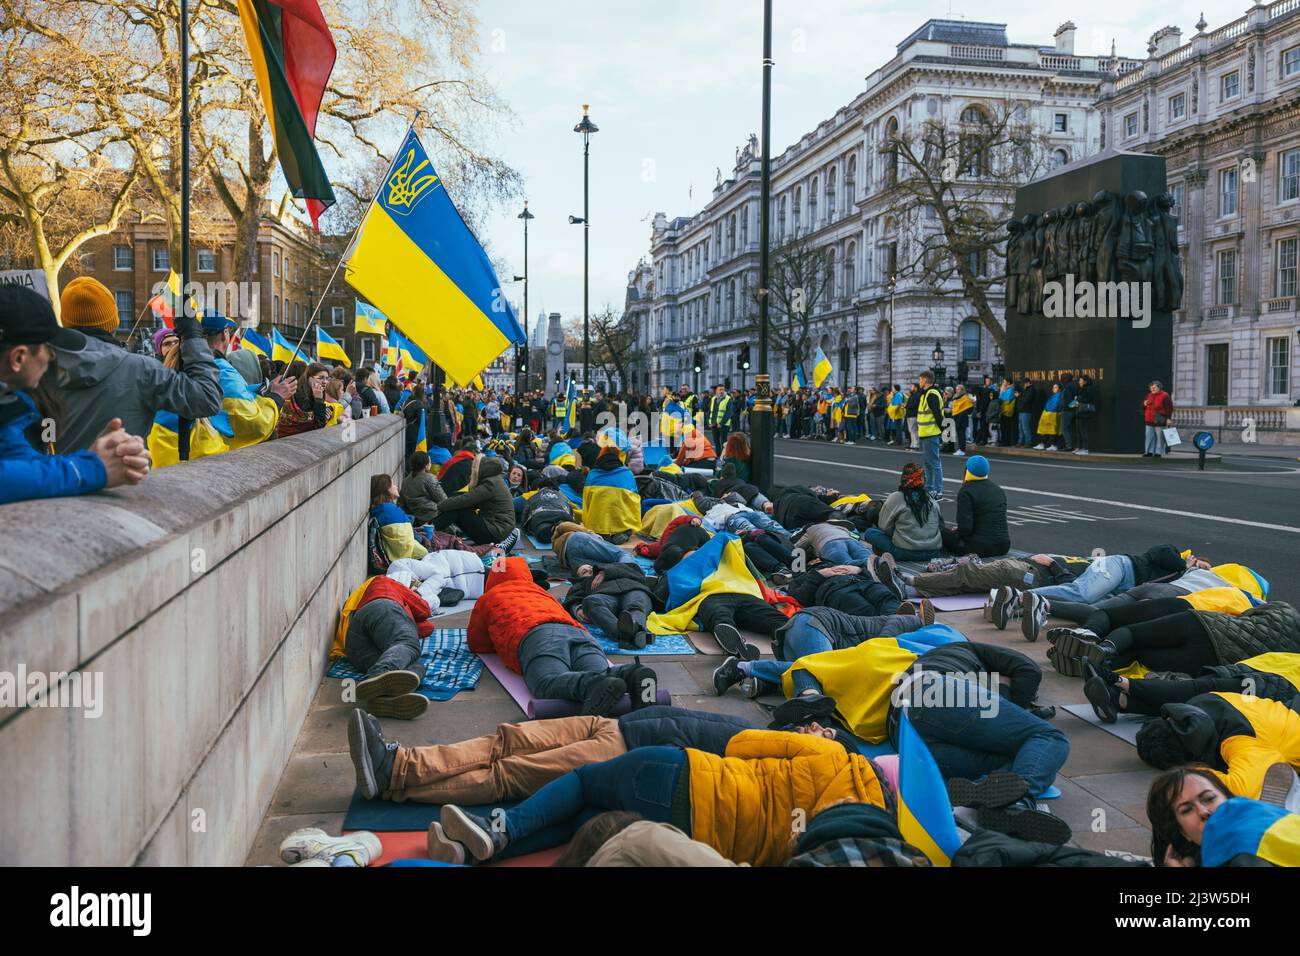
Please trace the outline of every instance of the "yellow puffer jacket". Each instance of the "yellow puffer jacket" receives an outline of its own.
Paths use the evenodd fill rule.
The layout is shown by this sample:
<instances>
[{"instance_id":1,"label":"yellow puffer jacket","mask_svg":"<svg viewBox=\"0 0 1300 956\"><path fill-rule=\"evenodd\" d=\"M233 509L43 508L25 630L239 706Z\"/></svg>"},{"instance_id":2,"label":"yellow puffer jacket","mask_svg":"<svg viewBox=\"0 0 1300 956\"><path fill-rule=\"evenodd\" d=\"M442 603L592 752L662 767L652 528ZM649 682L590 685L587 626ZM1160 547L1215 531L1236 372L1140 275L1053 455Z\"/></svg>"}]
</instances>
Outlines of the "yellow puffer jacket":
<instances>
[{"instance_id":1,"label":"yellow puffer jacket","mask_svg":"<svg viewBox=\"0 0 1300 956\"><path fill-rule=\"evenodd\" d=\"M724 757L688 748L693 838L709 845L731 861L759 866L782 866L789 857L793 836L824 807L842 801L864 802L883 808L886 804L882 788L868 760L858 753L849 754L841 744L821 737L776 731L746 730L731 738Z\"/></svg>"}]
</instances>

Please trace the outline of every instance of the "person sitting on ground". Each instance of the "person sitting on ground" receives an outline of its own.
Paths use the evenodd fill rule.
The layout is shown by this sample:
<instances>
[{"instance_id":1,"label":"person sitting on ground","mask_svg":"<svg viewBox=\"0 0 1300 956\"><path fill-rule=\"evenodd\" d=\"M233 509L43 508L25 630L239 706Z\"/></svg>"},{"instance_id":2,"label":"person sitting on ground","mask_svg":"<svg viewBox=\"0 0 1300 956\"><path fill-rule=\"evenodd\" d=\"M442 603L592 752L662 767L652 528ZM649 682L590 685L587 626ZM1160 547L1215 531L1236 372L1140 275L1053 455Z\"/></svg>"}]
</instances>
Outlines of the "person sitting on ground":
<instances>
[{"instance_id":1,"label":"person sitting on ground","mask_svg":"<svg viewBox=\"0 0 1300 956\"><path fill-rule=\"evenodd\" d=\"M398 505L412 516L414 523L424 525L433 523L438 514L438 506L447 497L439 481L431 473L429 456L427 452L417 451L410 458L408 474L401 484Z\"/></svg>"},{"instance_id":2,"label":"person sitting on ground","mask_svg":"<svg viewBox=\"0 0 1300 956\"><path fill-rule=\"evenodd\" d=\"M727 465L733 465L735 477L742 482L749 482L751 475L750 465L751 451L748 436L742 432L733 432L727 439L722 456L718 463L721 469L725 469Z\"/></svg>"},{"instance_id":3,"label":"person sitting on ground","mask_svg":"<svg viewBox=\"0 0 1300 956\"><path fill-rule=\"evenodd\" d=\"M682 444L673 460L674 464L682 468L696 468L713 470L717 463L717 453L712 444L700 429L688 425L682 439Z\"/></svg>"},{"instance_id":4,"label":"person sitting on ground","mask_svg":"<svg viewBox=\"0 0 1300 956\"><path fill-rule=\"evenodd\" d=\"M634 563L615 563L599 565L582 564L576 570L571 586L562 603L578 622L594 626L611 639L616 639L622 649L642 649L655 638L646 631L646 621L653 608L653 590L643 571Z\"/></svg>"},{"instance_id":5,"label":"person sitting on ground","mask_svg":"<svg viewBox=\"0 0 1300 956\"><path fill-rule=\"evenodd\" d=\"M633 710L654 701L654 697L645 698L645 688L654 686L655 672L637 662L613 666L586 629L573 620L553 596L537 585L524 558L499 558L487 575L483 596L476 602L468 626L468 649L477 654L496 653L510 670L522 675L529 692L538 699L561 699L580 702L582 715L608 716L626 694Z\"/></svg>"},{"instance_id":6,"label":"person sitting on ground","mask_svg":"<svg viewBox=\"0 0 1300 956\"><path fill-rule=\"evenodd\" d=\"M539 471L546 463L540 443L529 428L523 428L515 438L513 460L524 466L528 471Z\"/></svg>"},{"instance_id":7,"label":"person sitting on ground","mask_svg":"<svg viewBox=\"0 0 1300 956\"><path fill-rule=\"evenodd\" d=\"M917 463L909 463L904 466L898 490L888 495L880 511L877 527L868 529L862 537L880 555L889 554L900 560L928 560L937 556L942 545L940 509L926 492L924 470Z\"/></svg>"},{"instance_id":8,"label":"person sitting on ground","mask_svg":"<svg viewBox=\"0 0 1300 956\"><path fill-rule=\"evenodd\" d=\"M343 649L348 662L364 675L355 687L357 706L376 716L413 719L425 713L429 699L415 692L424 680L426 669L419 661L422 653L422 640L433 633L430 606L419 594L392 578L379 576L368 581L355 602L349 598L339 624L339 630L345 635Z\"/></svg>"},{"instance_id":9,"label":"person sitting on ground","mask_svg":"<svg viewBox=\"0 0 1300 956\"><path fill-rule=\"evenodd\" d=\"M1232 794L1212 768L1201 764L1188 764L1162 773L1153 780L1148 793L1147 811L1152 833L1152 859L1157 867L1300 865L1300 818L1285 808Z\"/></svg>"},{"instance_id":10,"label":"person sitting on ground","mask_svg":"<svg viewBox=\"0 0 1300 956\"><path fill-rule=\"evenodd\" d=\"M452 494L439 504L434 527L444 530L455 524L470 541L480 544L497 544L508 554L518 542L520 533L517 528L513 500L504 478L505 467L501 458L476 455L473 462L466 491L461 494Z\"/></svg>"},{"instance_id":11,"label":"person sitting on ground","mask_svg":"<svg viewBox=\"0 0 1300 956\"><path fill-rule=\"evenodd\" d=\"M390 474L371 476L369 517L379 525L379 544L390 562L404 558L421 559L429 552L415 534L414 519L396 504L400 495L398 487Z\"/></svg>"},{"instance_id":12,"label":"person sitting on ground","mask_svg":"<svg viewBox=\"0 0 1300 956\"><path fill-rule=\"evenodd\" d=\"M443 465L439 475L439 480L447 494L457 494L467 490L473 468L478 452L477 440L471 437L460 440L456 450Z\"/></svg>"},{"instance_id":13,"label":"person sitting on ground","mask_svg":"<svg viewBox=\"0 0 1300 956\"><path fill-rule=\"evenodd\" d=\"M441 432L430 437L428 443L428 451L431 474L441 482L443 466L451 459L452 436L447 432Z\"/></svg>"},{"instance_id":14,"label":"person sitting on ground","mask_svg":"<svg viewBox=\"0 0 1300 956\"><path fill-rule=\"evenodd\" d=\"M633 473L623 464L621 452L616 446L607 446L600 450L589 473L585 476L582 493L584 525L616 544L622 544L641 529L641 500Z\"/></svg>"},{"instance_id":15,"label":"person sitting on ground","mask_svg":"<svg viewBox=\"0 0 1300 956\"><path fill-rule=\"evenodd\" d=\"M1007 516L1007 502L1005 492L988 477L990 468L988 460L983 455L974 455L967 462L965 480L957 496L957 522L955 527L941 526L943 549L955 555L975 554L983 559L1007 554L1011 545Z\"/></svg>"},{"instance_id":16,"label":"person sitting on ground","mask_svg":"<svg viewBox=\"0 0 1300 956\"><path fill-rule=\"evenodd\" d=\"M504 856L513 844L538 833L546 824L570 823L573 827L586 810L628 810L654 822L671 824L734 862L762 866L783 865L791 854L790 821L800 808L812 816L826 806L848 800L885 808L887 800L877 772L867 758L847 751L841 743L811 735L746 729L731 739L723 757L692 748L642 747L605 762L582 767L550 783L517 806L505 811L503 825L495 825L454 805L444 805L437 831L430 827L430 855L446 862L483 861Z\"/></svg>"},{"instance_id":17,"label":"person sitting on ground","mask_svg":"<svg viewBox=\"0 0 1300 956\"><path fill-rule=\"evenodd\" d=\"M358 790L365 799L437 804L481 805L526 798L555 779L579 767L608 760L637 748L655 746L690 747L722 756L732 736L755 725L743 718L656 704L617 717L577 716L499 724L493 733L456 743L406 747L385 738L380 724L359 708L349 716L349 749L356 774Z\"/></svg>"},{"instance_id":18,"label":"person sitting on ground","mask_svg":"<svg viewBox=\"0 0 1300 956\"><path fill-rule=\"evenodd\" d=\"M1164 771L1191 761L1208 765L1233 794L1283 805L1300 800L1300 783L1295 772L1300 765L1300 713L1283 703L1250 694L1214 692L1191 698L1185 703L1163 704L1159 716L1143 723L1136 735L1137 754L1145 763Z\"/></svg>"}]
</instances>

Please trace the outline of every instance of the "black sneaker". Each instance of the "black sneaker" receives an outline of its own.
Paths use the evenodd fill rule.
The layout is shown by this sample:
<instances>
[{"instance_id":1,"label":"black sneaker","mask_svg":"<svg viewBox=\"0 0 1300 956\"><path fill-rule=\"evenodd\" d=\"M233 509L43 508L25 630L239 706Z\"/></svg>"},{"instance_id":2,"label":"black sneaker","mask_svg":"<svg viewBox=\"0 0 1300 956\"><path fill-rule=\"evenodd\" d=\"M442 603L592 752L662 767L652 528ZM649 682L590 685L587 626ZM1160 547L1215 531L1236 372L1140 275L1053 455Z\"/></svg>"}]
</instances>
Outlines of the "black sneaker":
<instances>
[{"instance_id":1,"label":"black sneaker","mask_svg":"<svg viewBox=\"0 0 1300 956\"><path fill-rule=\"evenodd\" d=\"M620 647L626 649L634 648L641 649L646 646L646 632L638 627L630 611L622 611L619 616L617 622L617 636Z\"/></svg>"},{"instance_id":2,"label":"black sneaker","mask_svg":"<svg viewBox=\"0 0 1300 956\"><path fill-rule=\"evenodd\" d=\"M989 612L989 620L998 630L1004 630L1017 609L1020 591L1009 586L1000 586L990 601Z\"/></svg>"},{"instance_id":3,"label":"black sneaker","mask_svg":"<svg viewBox=\"0 0 1300 956\"><path fill-rule=\"evenodd\" d=\"M418 718L427 711L430 700L417 692L392 696L372 697L365 702L365 709L375 716L408 720Z\"/></svg>"},{"instance_id":4,"label":"black sneaker","mask_svg":"<svg viewBox=\"0 0 1300 956\"><path fill-rule=\"evenodd\" d=\"M519 528L515 528L498 545L504 554L508 554L515 549L521 538L521 532Z\"/></svg>"},{"instance_id":5,"label":"black sneaker","mask_svg":"<svg viewBox=\"0 0 1300 956\"><path fill-rule=\"evenodd\" d=\"M1119 712L1118 706L1119 690L1112 680L1107 680L1105 675L1092 660L1084 659L1082 663L1085 678L1084 689L1085 696L1102 722L1110 724L1116 723Z\"/></svg>"},{"instance_id":6,"label":"black sneaker","mask_svg":"<svg viewBox=\"0 0 1300 956\"><path fill-rule=\"evenodd\" d=\"M1039 632L1046 623L1050 612L1050 606L1047 599L1031 591L1024 591L1021 598L1021 625L1022 633L1029 642L1036 642Z\"/></svg>"},{"instance_id":7,"label":"black sneaker","mask_svg":"<svg viewBox=\"0 0 1300 956\"><path fill-rule=\"evenodd\" d=\"M412 693L417 690L423 679L423 672L411 669L385 671L357 683L355 690L357 702L364 706L369 699L379 697L393 697Z\"/></svg>"},{"instance_id":8,"label":"black sneaker","mask_svg":"<svg viewBox=\"0 0 1300 956\"><path fill-rule=\"evenodd\" d=\"M1072 831L1066 822L1050 813L1028 805L1033 802L1026 798L1022 803L1012 807L980 809L976 817L980 826L1026 841L1063 845L1071 839Z\"/></svg>"},{"instance_id":9,"label":"black sneaker","mask_svg":"<svg viewBox=\"0 0 1300 956\"><path fill-rule=\"evenodd\" d=\"M1109 660L1115 654L1115 646L1108 641L1098 639L1094 632L1083 628L1052 628L1048 636L1059 656L1080 660L1089 660L1099 665ZM1078 672L1074 676L1084 676L1081 663Z\"/></svg>"},{"instance_id":10,"label":"black sneaker","mask_svg":"<svg viewBox=\"0 0 1300 956\"><path fill-rule=\"evenodd\" d=\"M828 717L835 712L836 704L834 699L822 694L803 694L785 701L774 710L769 728L774 729L791 725L803 725L813 720L820 720Z\"/></svg>"},{"instance_id":11,"label":"black sneaker","mask_svg":"<svg viewBox=\"0 0 1300 956\"><path fill-rule=\"evenodd\" d=\"M1028 783L1017 774L1006 772L992 773L977 781L961 778L952 778L945 782L950 802L954 807L997 808L1011 806L1028 794Z\"/></svg>"},{"instance_id":12,"label":"black sneaker","mask_svg":"<svg viewBox=\"0 0 1300 956\"><path fill-rule=\"evenodd\" d=\"M388 791L397 743L386 741L381 733L374 732L378 723L363 710L357 709L349 714L348 731L349 749L355 772L358 789L364 799L373 799Z\"/></svg>"},{"instance_id":13,"label":"black sneaker","mask_svg":"<svg viewBox=\"0 0 1300 956\"><path fill-rule=\"evenodd\" d=\"M627 691L627 684L619 677L607 676L593 680L583 700L579 715L590 716L609 716Z\"/></svg>"},{"instance_id":14,"label":"black sneaker","mask_svg":"<svg viewBox=\"0 0 1300 956\"><path fill-rule=\"evenodd\" d=\"M1046 656L1049 662L1058 673L1067 677L1084 677L1082 662L1082 658L1075 656L1069 656L1061 652L1059 648L1054 645L1048 648Z\"/></svg>"},{"instance_id":15,"label":"black sneaker","mask_svg":"<svg viewBox=\"0 0 1300 956\"><path fill-rule=\"evenodd\" d=\"M900 601L906 599L906 593L904 584L894 565L879 560L876 565L879 583L884 587L889 590L892 595Z\"/></svg>"},{"instance_id":16,"label":"black sneaker","mask_svg":"<svg viewBox=\"0 0 1300 956\"><path fill-rule=\"evenodd\" d=\"M760 653L756 646L744 641L739 631L734 625L727 623L720 623L713 630L713 634L717 642L728 654L746 661L758 660Z\"/></svg>"},{"instance_id":17,"label":"black sneaker","mask_svg":"<svg viewBox=\"0 0 1300 956\"><path fill-rule=\"evenodd\" d=\"M735 656L728 656L712 673L712 685L715 696L724 696L729 688L741 682L745 676L738 667L739 659Z\"/></svg>"},{"instance_id":18,"label":"black sneaker","mask_svg":"<svg viewBox=\"0 0 1300 956\"><path fill-rule=\"evenodd\" d=\"M632 710L637 710L657 703L657 676L651 668L640 663L638 657L633 665L624 669L621 676Z\"/></svg>"},{"instance_id":19,"label":"black sneaker","mask_svg":"<svg viewBox=\"0 0 1300 956\"><path fill-rule=\"evenodd\" d=\"M505 849L509 841L503 825L499 827L454 805L449 804L442 807L440 815L441 827L445 838L463 846L474 859L481 862L490 859L497 853Z\"/></svg>"}]
</instances>

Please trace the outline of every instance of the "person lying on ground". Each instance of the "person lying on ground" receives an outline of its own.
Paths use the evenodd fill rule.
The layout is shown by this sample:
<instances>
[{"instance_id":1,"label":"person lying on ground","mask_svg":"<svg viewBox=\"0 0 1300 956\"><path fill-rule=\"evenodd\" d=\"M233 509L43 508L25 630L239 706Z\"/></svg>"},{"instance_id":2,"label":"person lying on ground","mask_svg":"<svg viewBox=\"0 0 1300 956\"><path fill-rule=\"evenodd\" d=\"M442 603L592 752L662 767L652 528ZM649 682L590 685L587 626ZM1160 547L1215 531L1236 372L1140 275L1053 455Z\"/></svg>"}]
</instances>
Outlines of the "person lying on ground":
<instances>
[{"instance_id":1,"label":"person lying on ground","mask_svg":"<svg viewBox=\"0 0 1300 956\"><path fill-rule=\"evenodd\" d=\"M385 572L387 576L416 591L426 600L432 611L437 611L445 603L450 606L464 600L475 600L483 593L485 570L480 556L473 551L450 549L430 551L422 559L402 558L390 562Z\"/></svg>"},{"instance_id":2,"label":"person lying on ground","mask_svg":"<svg viewBox=\"0 0 1300 956\"><path fill-rule=\"evenodd\" d=\"M788 537L771 531L751 529L752 530L735 532L740 536L746 557L760 573L767 576L773 583L780 584L788 583L793 574L792 567L797 561Z\"/></svg>"},{"instance_id":3,"label":"person lying on ground","mask_svg":"<svg viewBox=\"0 0 1300 956\"><path fill-rule=\"evenodd\" d=\"M429 700L416 692L423 681L426 669L419 661L422 653L422 641L434 631L429 604L419 594L392 578L378 576L369 581L359 595L355 594L345 603L339 626L344 635L343 651L349 663L363 675L355 689L357 704L374 715L412 720L424 713Z\"/></svg>"},{"instance_id":4,"label":"person lying on ground","mask_svg":"<svg viewBox=\"0 0 1300 956\"><path fill-rule=\"evenodd\" d=\"M1300 766L1300 713L1278 701L1236 693L1214 692L1192 698L1185 703L1165 704L1157 717L1144 723L1138 730L1136 742L1139 758L1158 769L1167 770L1191 761L1208 765L1233 794L1283 804L1297 797L1295 768Z\"/></svg>"},{"instance_id":5,"label":"person lying on ground","mask_svg":"<svg viewBox=\"0 0 1300 956\"><path fill-rule=\"evenodd\" d=\"M803 551L811 564L814 559L834 564L856 564L864 567L874 554L871 548L855 537L853 529L837 516L834 520L815 523L804 527L792 539L793 545Z\"/></svg>"},{"instance_id":6,"label":"person lying on ground","mask_svg":"<svg viewBox=\"0 0 1300 956\"><path fill-rule=\"evenodd\" d=\"M725 530L737 535L756 530L768 531L789 539L789 532L769 515L764 512L753 509L743 503L739 496L730 496L726 499L712 499L697 492L691 497L697 508L704 517L705 524L713 531Z\"/></svg>"},{"instance_id":7,"label":"person lying on ground","mask_svg":"<svg viewBox=\"0 0 1300 956\"><path fill-rule=\"evenodd\" d=\"M1092 559L1087 557L1039 553L1026 558L1006 558L982 559L965 556L955 559L940 559L930 562L930 570L918 574L903 574L903 581L919 594L931 597L990 593L1002 587L1029 588L1072 581L1090 566ZM1012 604L1007 609L1008 619L1018 611L1018 605ZM992 620L986 613L986 620Z\"/></svg>"},{"instance_id":8,"label":"person lying on ground","mask_svg":"<svg viewBox=\"0 0 1300 956\"><path fill-rule=\"evenodd\" d=\"M554 526L551 535L551 545L561 565L574 572L584 565L625 564L636 565L636 560L633 554L616 546L582 525L571 521L562 521Z\"/></svg>"},{"instance_id":9,"label":"person lying on ground","mask_svg":"<svg viewBox=\"0 0 1300 956\"><path fill-rule=\"evenodd\" d=\"M523 503L519 518L519 525L531 536L543 542L551 542L553 531L560 523L571 522L574 516L573 503L555 487L539 487L534 493L523 499Z\"/></svg>"},{"instance_id":10,"label":"person lying on ground","mask_svg":"<svg viewBox=\"0 0 1300 956\"><path fill-rule=\"evenodd\" d=\"M513 500L504 479L505 465L501 458L476 455L473 462L466 493L450 495L438 505L438 513L433 526L439 530L446 530L454 524L470 540L479 544L499 544L507 554L517 544L520 533L517 528Z\"/></svg>"},{"instance_id":11,"label":"person lying on ground","mask_svg":"<svg viewBox=\"0 0 1300 956\"><path fill-rule=\"evenodd\" d=\"M608 637L617 640L622 649L642 649L655 638L646 631L646 621L653 608L652 583L636 563L614 563L601 565L583 564L577 568L571 585L562 603L578 622L595 626Z\"/></svg>"},{"instance_id":12,"label":"person lying on ground","mask_svg":"<svg viewBox=\"0 0 1300 956\"><path fill-rule=\"evenodd\" d=\"M707 482L707 489L710 494L719 497L731 494L738 495L751 509L770 514L774 511L773 503L754 485L736 475L735 470L724 464L718 478Z\"/></svg>"},{"instance_id":13,"label":"person lying on ground","mask_svg":"<svg viewBox=\"0 0 1300 956\"><path fill-rule=\"evenodd\" d=\"M637 747L665 746L688 747L721 755L732 737L755 724L737 717L656 704L615 718L592 716L579 716L499 724L494 733L453 744L405 746L386 738L378 721L359 708L349 716L348 739L359 792L366 799L439 804L479 805L523 799L564 774L583 766L608 760Z\"/></svg>"},{"instance_id":14,"label":"person lying on ground","mask_svg":"<svg viewBox=\"0 0 1300 956\"><path fill-rule=\"evenodd\" d=\"M417 451L411 456L407 476L402 482L399 492L398 505L410 515L418 525L432 524L438 513L438 506L447 496L437 478L432 475L429 454L423 451Z\"/></svg>"},{"instance_id":15,"label":"person lying on ground","mask_svg":"<svg viewBox=\"0 0 1300 956\"><path fill-rule=\"evenodd\" d=\"M803 486L791 486L784 489L773 501L772 513L780 525L794 532L810 525L830 520L836 516L835 510L830 506L829 501L839 497L838 494L828 499L815 493L813 489Z\"/></svg>"},{"instance_id":16,"label":"person lying on ground","mask_svg":"<svg viewBox=\"0 0 1300 956\"><path fill-rule=\"evenodd\" d=\"M1267 652L1300 653L1300 614L1286 602L1269 602L1235 614L1197 610L1182 599L1142 602L1149 607L1137 606L1152 617L1113 629L1106 638L1097 638L1080 628L1055 628L1048 632L1050 661L1064 676L1083 676L1083 660L1121 670L1137 662L1152 670L1197 674L1202 668L1236 663Z\"/></svg>"},{"instance_id":17,"label":"person lying on ground","mask_svg":"<svg viewBox=\"0 0 1300 956\"><path fill-rule=\"evenodd\" d=\"M866 565L822 563L792 577L783 589L806 608L824 606L852 615L869 616L898 613L900 607L917 608L928 624L934 621L934 607L927 599L922 599L914 606L905 600L903 586L895 566L872 555Z\"/></svg>"},{"instance_id":18,"label":"person lying on ground","mask_svg":"<svg viewBox=\"0 0 1300 956\"><path fill-rule=\"evenodd\" d=\"M1012 546L1007 518L1007 502L1005 492L989 478L990 464L984 456L976 455L967 460L965 478L957 497L957 522L953 528L941 525L943 549L955 555L975 554L980 557L993 557L1006 554Z\"/></svg>"},{"instance_id":19,"label":"person lying on ground","mask_svg":"<svg viewBox=\"0 0 1300 956\"><path fill-rule=\"evenodd\" d=\"M522 675L530 694L539 699L562 699L580 702L582 715L607 716L627 693L633 710L655 700L652 693L647 700L643 690L654 685L654 671L636 662L613 666L586 629L574 621L554 597L536 584L524 558L499 558L487 575L483 596L476 602L468 626L468 648L475 653L497 653L509 669Z\"/></svg>"},{"instance_id":20,"label":"person lying on ground","mask_svg":"<svg viewBox=\"0 0 1300 956\"><path fill-rule=\"evenodd\" d=\"M1163 772L1152 781L1147 797L1147 812L1152 832L1152 858L1157 867L1242 866L1300 866L1300 818L1283 807L1234 795L1210 766L1189 764Z\"/></svg>"},{"instance_id":21,"label":"person lying on ground","mask_svg":"<svg viewBox=\"0 0 1300 956\"><path fill-rule=\"evenodd\" d=\"M880 511L877 526L864 532L863 540L872 546L877 554L891 554L899 560L928 560L937 556L942 545L940 509L925 489L925 472L917 463L908 463L903 467L898 490L888 495Z\"/></svg>"},{"instance_id":22,"label":"person lying on ground","mask_svg":"<svg viewBox=\"0 0 1300 956\"><path fill-rule=\"evenodd\" d=\"M1122 627L1134 627L1191 609L1238 615L1260 604L1246 593L1234 587L1221 587L1192 592L1176 592L1177 596L1120 602L1107 610L1097 610L1087 615L1091 627L1055 627L1048 629L1048 640L1056 643L1064 633L1071 633L1086 641L1095 642L1107 636L1115 629ZM1022 605L1027 609L1022 615L1022 634L1033 642L1048 621L1048 608L1046 600L1034 595ZM1077 612L1088 605L1073 605L1071 609ZM1060 606L1052 605L1051 612L1056 614Z\"/></svg>"},{"instance_id":23,"label":"person lying on ground","mask_svg":"<svg viewBox=\"0 0 1300 956\"><path fill-rule=\"evenodd\" d=\"M586 811L628 810L652 822L670 823L733 862L762 866L781 866L791 857L792 822L816 815L825 806L848 799L884 808L887 800L876 769L866 757L848 752L841 743L811 735L747 729L729 740L724 757L693 748L641 747L606 762L584 766L550 783L493 821L478 818L456 805L444 805L440 821L430 825L430 857L447 862L486 861L506 854L512 844L559 824L575 825Z\"/></svg>"},{"instance_id":24,"label":"person lying on ground","mask_svg":"<svg viewBox=\"0 0 1300 956\"><path fill-rule=\"evenodd\" d=\"M736 865L705 844L692 839L685 833L670 824L644 820L639 814L626 811L608 811L596 815L581 826L553 866L562 867L732 867Z\"/></svg>"}]
</instances>

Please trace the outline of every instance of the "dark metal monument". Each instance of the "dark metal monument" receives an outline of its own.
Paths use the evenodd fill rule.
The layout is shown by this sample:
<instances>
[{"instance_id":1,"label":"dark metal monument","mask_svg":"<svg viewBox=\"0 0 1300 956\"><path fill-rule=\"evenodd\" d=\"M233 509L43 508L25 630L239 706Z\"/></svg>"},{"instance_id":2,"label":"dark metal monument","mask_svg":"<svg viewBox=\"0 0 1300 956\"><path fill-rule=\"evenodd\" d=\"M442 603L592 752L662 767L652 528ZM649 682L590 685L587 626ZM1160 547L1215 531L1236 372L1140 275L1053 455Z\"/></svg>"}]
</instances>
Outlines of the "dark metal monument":
<instances>
[{"instance_id":1,"label":"dark metal monument","mask_svg":"<svg viewBox=\"0 0 1300 956\"><path fill-rule=\"evenodd\" d=\"M1093 452L1140 453L1144 442L1142 403L1151 379L1169 385L1172 372L1172 312L1181 306L1184 282L1177 250L1177 218L1172 215L1173 197L1167 193L1164 158L1144 154L1113 151L1071 165L1017 190L1013 218L1007 223L1006 376L1018 385L1026 379L1048 390L1065 372L1093 377L1098 408L1089 421Z\"/></svg>"}]
</instances>

